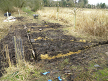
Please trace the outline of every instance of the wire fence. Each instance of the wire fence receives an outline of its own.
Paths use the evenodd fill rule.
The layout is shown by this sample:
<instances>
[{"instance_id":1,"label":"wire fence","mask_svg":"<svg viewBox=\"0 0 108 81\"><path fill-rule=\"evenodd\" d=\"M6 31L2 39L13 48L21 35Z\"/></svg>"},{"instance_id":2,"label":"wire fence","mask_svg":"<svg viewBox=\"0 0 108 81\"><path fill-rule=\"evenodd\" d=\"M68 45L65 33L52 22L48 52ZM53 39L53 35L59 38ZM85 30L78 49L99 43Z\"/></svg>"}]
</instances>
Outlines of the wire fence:
<instances>
[{"instance_id":1,"label":"wire fence","mask_svg":"<svg viewBox=\"0 0 108 81\"><path fill-rule=\"evenodd\" d=\"M15 37L14 35L14 42L15 54L17 63L19 64L21 60L24 61L24 51L23 42L21 38L22 37Z\"/></svg>"},{"instance_id":2,"label":"wire fence","mask_svg":"<svg viewBox=\"0 0 108 81\"><path fill-rule=\"evenodd\" d=\"M1 54L0 57L3 59L0 59L0 65L3 69L4 68L7 66L11 67L13 63L12 62L16 63L14 62L16 62L17 65L21 65L21 62L25 62L24 52L23 41L20 37L15 37L14 35L13 39L14 49L15 53L15 59L11 59L14 58L11 56L14 56L14 54L11 54L10 51L12 50L9 49L9 45L7 44L6 43L3 47L3 49L0 53Z\"/></svg>"}]
</instances>

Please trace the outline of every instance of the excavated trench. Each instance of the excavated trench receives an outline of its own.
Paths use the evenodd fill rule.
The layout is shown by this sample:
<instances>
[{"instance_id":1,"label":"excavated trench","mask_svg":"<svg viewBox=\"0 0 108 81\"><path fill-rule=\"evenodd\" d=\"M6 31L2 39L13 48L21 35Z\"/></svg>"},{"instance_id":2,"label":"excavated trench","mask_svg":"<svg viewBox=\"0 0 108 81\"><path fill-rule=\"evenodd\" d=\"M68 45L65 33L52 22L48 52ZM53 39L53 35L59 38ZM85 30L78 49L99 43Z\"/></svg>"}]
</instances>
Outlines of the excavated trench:
<instances>
[{"instance_id":1,"label":"excavated trench","mask_svg":"<svg viewBox=\"0 0 108 81\"><path fill-rule=\"evenodd\" d=\"M33 56L35 60L48 59L54 59L63 57L71 55L79 54L82 51L86 49L101 45L108 44L108 41L96 42L95 43L80 39L81 38L75 38L74 36L64 35L63 31L57 28L62 28L63 26L59 24L53 23L49 23L40 25L37 23L28 23L24 25L23 24L17 25L13 25L10 27L11 29L7 36L2 39L1 38L0 45L0 67L1 71L0 72L0 76L2 76L1 70L3 73L3 68L9 66L7 62L6 55L6 51L4 49L4 45L8 44L9 53L11 61L14 64L16 64L15 51L15 49L13 41L13 36L19 37L23 40L24 52L25 60L27 61L31 61L32 57L30 56ZM28 30L29 29L31 30L29 35L27 34ZM25 27L26 25L27 29Z\"/></svg>"},{"instance_id":2,"label":"excavated trench","mask_svg":"<svg viewBox=\"0 0 108 81\"><path fill-rule=\"evenodd\" d=\"M80 53L79 50L83 51L83 50L94 47L101 45L108 44L108 41L104 41L98 42L95 41L95 44L94 41L91 42L75 38L76 37L64 35L63 34L61 30L48 30L48 31L36 33L31 34L30 37L31 39L30 40L32 47L35 52L36 55L35 55L38 61L38 57L40 59L53 59L65 56L72 55L68 53L76 54ZM51 36L50 32L49 34L50 31L52 33L53 31L53 33ZM53 36L52 35L54 35L55 32L56 34L57 35ZM61 56L57 56L59 55L61 54ZM52 56L54 58L51 58ZM48 58L49 56L50 58ZM41 57L42 56L44 57Z\"/></svg>"}]
</instances>

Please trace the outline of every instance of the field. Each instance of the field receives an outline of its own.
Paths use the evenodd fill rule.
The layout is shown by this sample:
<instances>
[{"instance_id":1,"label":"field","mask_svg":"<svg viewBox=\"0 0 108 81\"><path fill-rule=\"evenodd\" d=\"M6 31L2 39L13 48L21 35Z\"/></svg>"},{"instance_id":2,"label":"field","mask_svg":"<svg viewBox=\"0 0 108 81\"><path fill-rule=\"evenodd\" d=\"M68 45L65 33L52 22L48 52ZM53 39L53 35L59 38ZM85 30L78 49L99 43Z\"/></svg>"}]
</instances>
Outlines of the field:
<instances>
[{"instance_id":1,"label":"field","mask_svg":"<svg viewBox=\"0 0 108 81\"><path fill-rule=\"evenodd\" d=\"M108 38L108 20L107 22L108 15L108 11L105 9L102 10L98 9L83 9L77 8L79 9L69 8L59 8L59 12L57 14L57 8L50 7L50 8L46 7L41 10L36 11L38 12L33 12L29 10L26 9L20 10L21 14L20 17L17 12L12 14L12 15L16 17L16 21L14 22L4 22L2 21L6 18L1 16L0 20L1 24L0 29L1 36L0 37L1 40L0 45L0 71L0 77L1 75L0 81L20 81L43 81L43 80L47 81L50 79L53 81L58 81L58 77L60 76L60 78L64 81L107 81L108 79ZM38 19L34 19L32 15L33 14L39 14L39 18ZM46 75L41 74L45 72L51 72ZM16 43L15 40L15 36L16 38Z\"/></svg>"},{"instance_id":2,"label":"field","mask_svg":"<svg viewBox=\"0 0 108 81\"><path fill-rule=\"evenodd\" d=\"M88 34L90 36L90 35L95 36L101 36L102 39L102 37L106 38L108 22L107 19L108 19L107 17L108 13L107 15L108 10L92 9L83 9L77 8L79 9L74 10L74 8L60 8L58 14L58 20L57 17L57 12L56 8L51 9L47 8L46 8L42 11L43 10L37 12L43 17L41 18L43 18L50 21L59 20L56 22L58 22L64 25L67 25L73 29L70 30L77 31L79 33ZM75 19L75 11L76 13L76 22ZM76 25L75 29L77 30L74 30L74 28L75 24ZM88 38L92 39L90 37Z\"/></svg>"}]
</instances>

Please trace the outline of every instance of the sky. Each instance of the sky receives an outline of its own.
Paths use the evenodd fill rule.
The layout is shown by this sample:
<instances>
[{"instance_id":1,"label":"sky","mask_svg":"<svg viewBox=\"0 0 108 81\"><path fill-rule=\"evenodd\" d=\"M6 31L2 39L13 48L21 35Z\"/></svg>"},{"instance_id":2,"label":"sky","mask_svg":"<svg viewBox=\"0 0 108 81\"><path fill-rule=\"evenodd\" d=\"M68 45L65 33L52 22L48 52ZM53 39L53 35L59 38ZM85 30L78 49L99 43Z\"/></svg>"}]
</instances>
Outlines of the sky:
<instances>
[{"instance_id":1,"label":"sky","mask_svg":"<svg viewBox=\"0 0 108 81\"><path fill-rule=\"evenodd\" d=\"M102 2L102 3L106 3L108 5L108 0L88 0L89 4L93 4L96 5L97 3L101 3ZM57 0L54 0L54 1L57 1ZM58 1L59 1L59 0Z\"/></svg>"}]
</instances>

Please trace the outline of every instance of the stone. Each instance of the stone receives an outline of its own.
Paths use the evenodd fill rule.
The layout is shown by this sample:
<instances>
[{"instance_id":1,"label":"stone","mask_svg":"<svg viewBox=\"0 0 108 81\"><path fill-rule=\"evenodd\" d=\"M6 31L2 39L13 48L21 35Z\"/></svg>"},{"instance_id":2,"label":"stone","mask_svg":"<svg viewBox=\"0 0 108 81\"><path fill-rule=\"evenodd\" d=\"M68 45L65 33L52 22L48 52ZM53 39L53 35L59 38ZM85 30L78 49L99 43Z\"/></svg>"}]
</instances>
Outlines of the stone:
<instances>
[{"instance_id":1,"label":"stone","mask_svg":"<svg viewBox=\"0 0 108 81\"><path fill-rule=\"evenodd\" d=\"M59 70L52 70L51 73L55 73L59 72Z\"/></svg>"},{"instance_id":2,"label":"stone","mask_svg":"<svg viewBox=\"0 0 108 81\"><path fill-rule=\"evenodd\" d=\"M32 44L34 42L36 41L33 39L31 39Z\"/></svg>"},{"instance_id":3,"label":"stone","mask_svg":"<svg viewBox=\"0 0 108 81\"><path fill-rule=\"evenodd\" d=\"M97 67L95 68L101 67L97 64L95 64L94 67Z\"/></svg>"},{"instance_id":4,"label":"stone","mask_svg":"<svg viewBox=\"0 0 108 81\"><path fill-rule=\"evenodd\" d=\"M108 52L104 53L108 56Z\"/></svg>"},{"instance_id":5,"label":"stone","mask_svg":"<svg viewBox=\"0 0 108 81\"><path fill-rule=\"evenodd\" d=\"M65 72L64 70L65 74L71 74L71 70L65 70Z\"/></svg>"}]
</instances>

